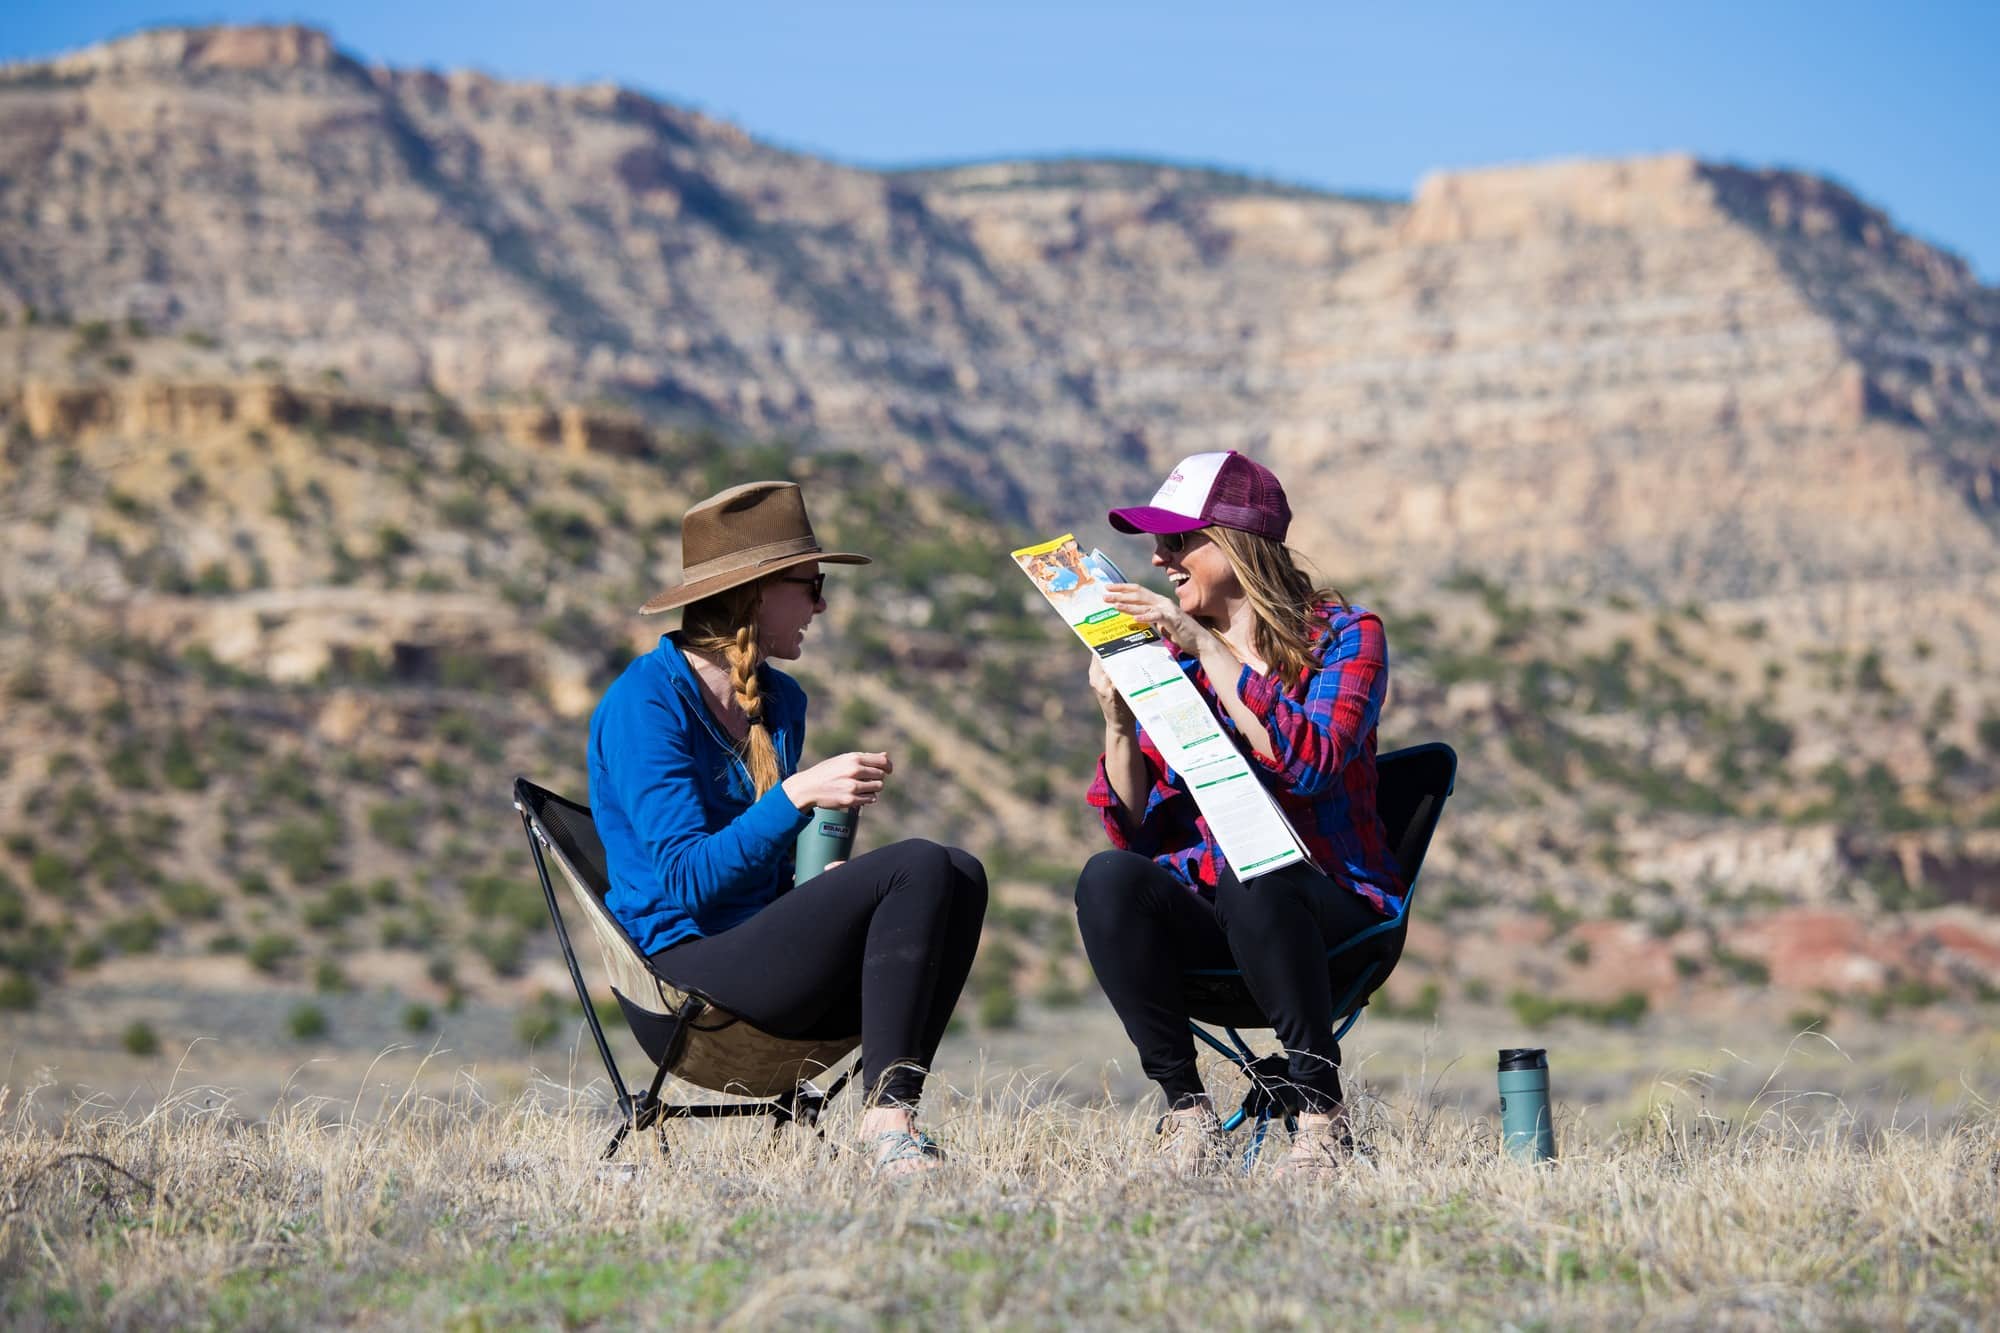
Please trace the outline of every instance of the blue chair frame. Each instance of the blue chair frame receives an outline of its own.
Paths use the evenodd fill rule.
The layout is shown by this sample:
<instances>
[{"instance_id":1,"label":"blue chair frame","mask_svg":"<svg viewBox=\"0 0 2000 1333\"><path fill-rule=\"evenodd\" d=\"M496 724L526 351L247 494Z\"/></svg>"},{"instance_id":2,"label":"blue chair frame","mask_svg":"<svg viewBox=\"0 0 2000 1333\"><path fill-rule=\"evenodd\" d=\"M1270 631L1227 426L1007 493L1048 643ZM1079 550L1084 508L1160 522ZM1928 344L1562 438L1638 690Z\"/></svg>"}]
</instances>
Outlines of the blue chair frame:
<instances>
[{"instance_id":1,"label":"blue chair frame","mask_svg":"<svg viewBox=\"0 0 2000 1333\"><path fill-rule=\"evenodd\" d=\"M1444 742L1428 742L1377 756L1378 808L1407 888L1397 915L1363 931L1327 952L1328 962L1370 940L1393 935L1395 944L1386 956L1367 966L1335 1003L1336 1041L1344 1037L1359 1019L1374 991L1388 978L1401 955L1420 870L1446 801L1454 791L1457 765L1456 752ZM1191 969L1182 974L1189 984L1192 1033L1239 1069L1251 1083L1243 1103L1221 1125L1226 1134L1254 1119L1254 1132L1243 1156L1246 1171L1254 1163L1273 1119L1281 1117L1288 1130L1295 1128L1294 1118L1285 1110L1282 1090L1288 1078L1288 1062L1284 1052L1258 1057L1238 1031L1239 1027L1266 1028L1272 1026L1248 995L1239 969ZM1203 1028L1196 1018L1222 1026L1230 1045Z\"/></svg>"}]
</instances>

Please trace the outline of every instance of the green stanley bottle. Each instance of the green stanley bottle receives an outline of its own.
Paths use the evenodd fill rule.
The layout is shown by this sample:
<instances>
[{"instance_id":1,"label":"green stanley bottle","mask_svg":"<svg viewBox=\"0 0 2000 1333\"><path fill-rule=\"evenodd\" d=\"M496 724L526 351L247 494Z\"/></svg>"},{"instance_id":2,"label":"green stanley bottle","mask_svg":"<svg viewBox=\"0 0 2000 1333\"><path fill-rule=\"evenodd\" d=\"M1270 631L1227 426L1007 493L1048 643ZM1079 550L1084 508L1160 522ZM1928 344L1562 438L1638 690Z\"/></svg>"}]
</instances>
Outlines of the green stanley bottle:
<instances>
[{"instance_id":1,"label":"green stanley bottle","mask_svg":"<svg viewBox=\"0 0 2000 1333\"><path fill-rule=\"evenodd\" d=\"M1499 1050L1498 1077L1504 1147L1517 1160L1540 1162L1554 1159L1555 1153L1549 1090L1550 1084L1546 1049L1540 1048L1515 1048Z\"/></svg>"}]
</instances>

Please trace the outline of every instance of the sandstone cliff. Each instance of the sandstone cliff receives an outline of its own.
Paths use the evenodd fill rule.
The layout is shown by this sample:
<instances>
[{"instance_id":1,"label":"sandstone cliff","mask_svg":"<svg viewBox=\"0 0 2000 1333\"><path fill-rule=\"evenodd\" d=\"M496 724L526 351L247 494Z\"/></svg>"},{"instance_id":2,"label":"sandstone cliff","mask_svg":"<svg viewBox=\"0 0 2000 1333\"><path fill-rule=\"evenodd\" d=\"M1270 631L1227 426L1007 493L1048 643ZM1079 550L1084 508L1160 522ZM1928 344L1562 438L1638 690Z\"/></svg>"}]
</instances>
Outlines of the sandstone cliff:
<instances>
[{"instance_id":1,"label":"sandstone cliff","mask_svg":"<svg viewBox=\"0 0 2000 1333\"><path fill-rule=\"evenodd\" d=\"M1338 198L1176 167L1056 163L881 175L772 149L710 118L615 87L563 88L361 66L311 29L153 31L0 76L0 309L125 319L216 338L240 373L259 363L381 390L433 389L472 400L537 388L558 402L609 396L644 414L881 453L1042 527L1091 521L1089 496L1142 490L1164 462L1196 448L1254 448L1298 480L1304 544L1348 571L1486 569L1541 583L1731 598L1861 579L1948 580L1995 570L2000 302L1955 260L1898 233L1886 218L1831 182L1672 158L1495 169L1426 180L1411 204Z\"/></svg>"}]
</instances>

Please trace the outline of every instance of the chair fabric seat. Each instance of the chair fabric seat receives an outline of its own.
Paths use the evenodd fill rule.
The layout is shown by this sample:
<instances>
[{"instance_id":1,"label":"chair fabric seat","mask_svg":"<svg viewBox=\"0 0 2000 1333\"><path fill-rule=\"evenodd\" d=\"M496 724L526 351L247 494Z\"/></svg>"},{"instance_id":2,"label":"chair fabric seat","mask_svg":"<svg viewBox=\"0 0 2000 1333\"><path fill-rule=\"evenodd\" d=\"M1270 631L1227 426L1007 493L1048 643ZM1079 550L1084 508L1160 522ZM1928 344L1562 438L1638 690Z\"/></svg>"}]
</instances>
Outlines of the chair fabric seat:
<instances>
[{"instance_id":1,"label":"chair fabric seat","mask_svg":"<svg viewBox=\"0 0 2000 1333\"><path fill-rule=\"evenodd\" d=\"M781 1096L835 1065L859 1045L860 1035L833 1040L783 1038L765 1031L698 994L679 988L657 971L604 903L609 884L604 855L589 809L524 781L516 783L516 795L598 943L608 981L642 1050L677 1079L709 1090L756 1098Z\"/></svg>"}]
</instances>

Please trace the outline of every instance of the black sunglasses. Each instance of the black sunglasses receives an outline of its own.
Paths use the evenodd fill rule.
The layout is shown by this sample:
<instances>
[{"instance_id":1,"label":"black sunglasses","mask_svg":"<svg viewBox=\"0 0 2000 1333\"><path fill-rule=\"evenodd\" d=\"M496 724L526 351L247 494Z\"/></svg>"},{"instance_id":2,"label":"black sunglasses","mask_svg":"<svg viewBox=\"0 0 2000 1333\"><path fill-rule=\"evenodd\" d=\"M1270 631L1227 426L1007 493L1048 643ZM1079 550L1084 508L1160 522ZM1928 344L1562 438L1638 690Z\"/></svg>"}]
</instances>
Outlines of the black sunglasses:
<instances>
[{"instance_id":1,"label":"black sunglasses","mask_svg":"<svg viewBox=\"0 0 2000 1333\"><path fill-rule=\"evenodd\" d=\"M795 583L810 586L812 598L816 604L824 599L824 592L827 576L825 572L821 572L809 577L781 577L779 581Z\"/></svg>"},{"instance_id":2,"label":"black sunglasses","mask_svg":"<svg viewBox=\"0 0 2000 1333\"><path fill-rule=\"evenodd\" d=\"M1156 539L1164 550L1170 555L1179 555L1185 552L1194 539L1203 535L1200 531L1156 534Z\"/></svg>"}]
</instances>

